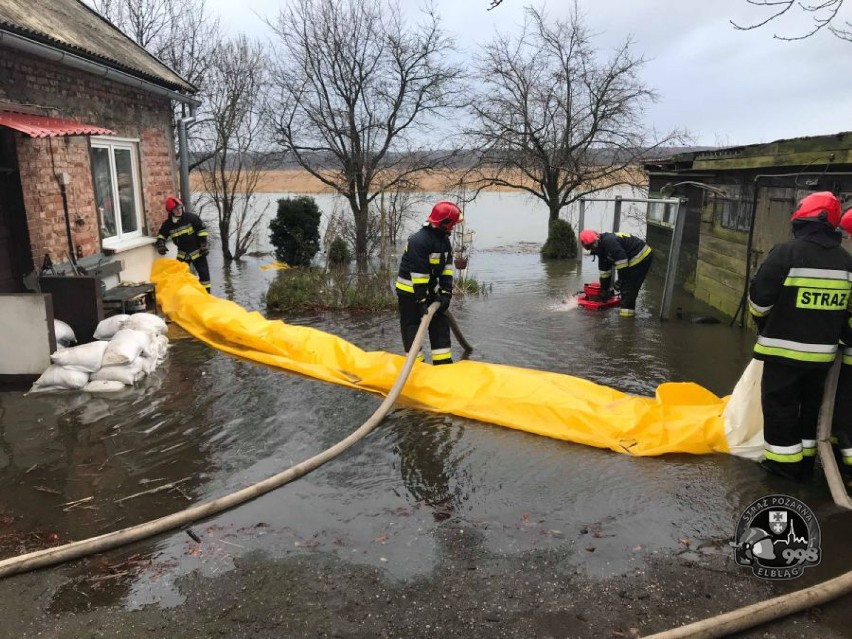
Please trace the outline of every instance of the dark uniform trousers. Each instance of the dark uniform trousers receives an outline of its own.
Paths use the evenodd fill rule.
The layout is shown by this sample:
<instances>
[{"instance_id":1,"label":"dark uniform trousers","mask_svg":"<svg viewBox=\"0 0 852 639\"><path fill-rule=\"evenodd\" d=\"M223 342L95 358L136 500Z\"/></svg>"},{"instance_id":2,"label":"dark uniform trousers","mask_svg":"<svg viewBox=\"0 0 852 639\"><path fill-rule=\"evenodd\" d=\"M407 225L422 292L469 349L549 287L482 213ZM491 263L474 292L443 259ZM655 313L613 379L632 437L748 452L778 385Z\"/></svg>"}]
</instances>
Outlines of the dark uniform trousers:
<instances>
[{"instance_id":1,"label":"dark uniform trousers","mask_svg":"<svg viewBox=\"0 0 852 639\"><path fill-rule=\"evenodd\" d=\"M406 353L410 351L423 316L422 305L417 303L412 295L397 294L398 301L401 333ZM451 348L450 328L449 321L445 315L436 313L430 323L428 330L431 348L433 352L438 349L447 349ZM434 365L452 364L452 358L433 360Z\"/></svg>"},{"instance_id":2,"label":"dark uniform trousers","mask_svg":"<svg viewBox=\"0 0 852 639\"><path fill-rule=\"evenodd\" d=\"M838 453L841 469L848 479L852 479L852 364L844 362L841 368L835 398L833 417L832 440Z\"/></svg>"},{"instance_id":3,"label":"dark uniform trousers","mask_svg":"<svg viewBox=\"0 0 852 639\"><path fill-rule=\"evenodd\" d=\"M187 263L190 264L197 274L199 280L207 291L209 293L211 288L210 279L209 268L206 255L201 255L194 259L194 260L187 256Z\"/></svg>"},{"instance_id":4,"label":"dark uniform trousers","mask_svg":"<svg viewBox=\"0 0 852 639\"><path fill-rule=\"evenodd\" d=\"M624 268L619 275L619 280L621 284L621 300L620 307L626 309L635 310L637 297L643 283L650 269L653 258L653 253L651 253L634 266Z\"/></svg>"},{"instance_id":5,"label":"dark uniform trousers","mask_svg":"<svg viewBox=\"0 0 852 639\"><path fill-rule=\"evenodd\" d=\"M828 368L790 366L774 361L765 361L761 384L761 397L764 419L765 440L775 446L796 446L802 444L802 463L790 462L799 468L790 468L795 472L807 472L813 469L816 451L816 432Z\"/></svg>"}]
</instances>

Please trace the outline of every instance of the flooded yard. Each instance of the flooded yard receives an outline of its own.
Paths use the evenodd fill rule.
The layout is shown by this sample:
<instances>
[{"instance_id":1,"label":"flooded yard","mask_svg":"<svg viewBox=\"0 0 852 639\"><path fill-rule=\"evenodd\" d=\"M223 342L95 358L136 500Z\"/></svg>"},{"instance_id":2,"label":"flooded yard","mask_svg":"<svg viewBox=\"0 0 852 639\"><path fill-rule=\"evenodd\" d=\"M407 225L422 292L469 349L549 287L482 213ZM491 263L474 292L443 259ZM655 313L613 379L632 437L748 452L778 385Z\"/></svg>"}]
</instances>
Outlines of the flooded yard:
<instances>
[{"instance_id":1,"label":"flooded yard","mask_svg":"<svg viewBox=\"0 0 852 639\"><path fill-rule=\"evenodd\" d=\"M176 636L347 636L629 636L634 627L644 634L807 585L852 568L852 555L844 544L852 529L852 517L835 509L823 479L799 487L765 476L755 463L725 455L635 458L448 416L397 408L365 441L310 475L235 510L150 541L63 566L0 581L0 601L19 610L7 636L150 636L181 627ZM339 441L363 422L380 403L375 396L239 360L188 338L174 339L165 365L134 389L115 395L0 393L0 548L4 557L137 524L231 492L276 473ZM566 373L635 394L650 395L664 381L694 381L721 395L729 394L750 356L753 336L736 327L688 322L690 316L714 314L687 297L677 298L686 318L658 321L661 279L650 277L641 295L635 322L610 313L571 309L562 301L598 275L593 261L542 264L536 252L481 249L471 259L471 275L493 286L490 295L453 302L453 311L479 360ZM825 561L795 583L766 585L735 565L727 544L741 510L756 498L779 491L801 498L815 511L823 527ZM285 318L336 334L367 350L402 351L396 314L378 316L338 315ZM226 269L215 257L212 270L213 293L258 310L272 272L259 270L264 260L252 258ZM795 626L778 626L777 636L842 636L850 619L838 603L824 615L799 615Z\"/></svg>"}]
</instances>

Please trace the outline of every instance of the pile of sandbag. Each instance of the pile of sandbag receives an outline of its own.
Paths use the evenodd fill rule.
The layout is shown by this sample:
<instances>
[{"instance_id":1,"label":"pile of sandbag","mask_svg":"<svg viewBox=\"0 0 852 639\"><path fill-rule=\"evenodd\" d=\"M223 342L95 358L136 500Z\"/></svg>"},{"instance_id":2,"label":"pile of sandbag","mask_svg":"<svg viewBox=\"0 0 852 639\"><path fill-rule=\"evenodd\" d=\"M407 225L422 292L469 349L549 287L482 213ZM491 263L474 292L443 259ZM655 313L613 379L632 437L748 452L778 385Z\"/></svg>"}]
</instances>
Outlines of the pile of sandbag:
<instances>
[{"instance_id":1,"label":"pile of sandbag","mask_svg":"<svg viewBox=\"0 0 852 639\"><path fill-rule=\"evenodd\" d=\"M51 356L52 364L33 385L31 392L62 390L81 390L93 392L105 392L123 389L127 385L132 385L157 368L164 359L168 348L167 327L165 321L157 315L148 313L138 313L131 315L115 315L100 322L94 334L96 341L74 347L59 347Z\"/></svg>"}]
</instances>

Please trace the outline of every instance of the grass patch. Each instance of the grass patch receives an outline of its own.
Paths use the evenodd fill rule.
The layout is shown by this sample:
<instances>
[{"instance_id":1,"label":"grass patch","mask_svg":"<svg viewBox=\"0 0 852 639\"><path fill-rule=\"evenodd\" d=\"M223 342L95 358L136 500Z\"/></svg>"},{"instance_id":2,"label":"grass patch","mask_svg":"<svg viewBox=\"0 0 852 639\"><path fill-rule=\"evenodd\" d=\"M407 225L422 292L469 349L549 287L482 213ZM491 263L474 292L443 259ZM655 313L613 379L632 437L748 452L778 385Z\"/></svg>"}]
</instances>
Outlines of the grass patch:
<instances>
[{"instance_id":1,"label":"grass patch","mask_svg":"<svg viewBox=\"0 0 852 639\"><path fill-rule=\"evenodd\" d=\"M358 274L345 267L329 268L306 267L280 270L266 293L267 310L279 313L313 313L330 311L373 312L397 310L397 298L392 286L396 273L388 271L379 271L366 274ZM489 287L472 278L456 279L453 296L488 294Z\"/></svg>"},{"instance_id":2,"label":"grass patch","mask_svg":"<svg viewBox=\"0 0 852 639\"><path fill-rule=\"evenodd\" d=\"M454 282L454 296L475 295L487 295L491 290L491 285L480 282L474 278L470 277L465 277L463 278L457 278Z\"/></svg>"}]
</instances>

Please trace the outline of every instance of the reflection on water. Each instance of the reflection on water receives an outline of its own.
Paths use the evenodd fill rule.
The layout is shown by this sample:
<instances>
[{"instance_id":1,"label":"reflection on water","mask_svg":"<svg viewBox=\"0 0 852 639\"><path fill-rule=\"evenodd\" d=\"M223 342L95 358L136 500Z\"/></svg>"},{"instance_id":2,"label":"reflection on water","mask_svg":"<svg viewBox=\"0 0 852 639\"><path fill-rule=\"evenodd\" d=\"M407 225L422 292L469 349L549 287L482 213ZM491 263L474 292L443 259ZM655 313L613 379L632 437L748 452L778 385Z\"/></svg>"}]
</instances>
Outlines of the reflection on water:
<instances>
[{"instance_id":1,"label":"reflection on water","mask_svg":"<svg viewBox=\"0 0 852 639\"><path fill-rule=\"evenodd\" d=\"M439 562L481 551L511 553L546 547L578 548L571 561L590 576L625 572L650 551L681 552L683 538L717 547L725 543L742 508L759 496L782 490L804 499L822 517L831 515L834 526L823 531L831 544L833 531L849 529L848 516L835 512L824 484L783 487L763 476L754 463L726 456L634 458L458 418L404 409L394 410L382 426L346 454L295 483L192 528L200 544L182 531L106 557L114 565L133 560L134 569L109 582L109 600L136 607L155 602L166 606L181 601L174 579L193 570L208 575L232 569L234 557L257 549L275 558L297 553L332 553L348 561L378 566L396 578L424 574ZM189 339L174 342L166 366L136 389L115 397L63 394L32 396L0 392L0 483L16 488L0 495L0 515L14 518L10 530L57 533L62 540L83 538L173 512L263 479L336 443L369 417L378 405L378 397L233 358ZM636 320L624 320L615 313L563 308L562 301L598 275L592 261L541 264L537 254L481 250L471 256L471 274L493 286L490 295L454 301L453 310L478 359L575 375L630 392L650 395L662 381L694 380L718 394L729 393L749 357L752 335L726 325L657 320L662 281L651 277L640 295ZM400 351L397 317L390 313L381 316L336 314L287 318L340 335L366 350ZM275 273L260 270L261 257L226 266L212 253L213 292L263 312L262 296ZM74 581L66 597L57 598L54 610L79 609L81 580L104 576L94 562L79 562L63 569ZM713 313L687 298L676 301L689 313ZM836 572L852 561L847 552L825 569ZM89 497L93 499L69 509L62 504ZM27 548L2 547L7 557Z\"/></svg>"}]
</instances>

